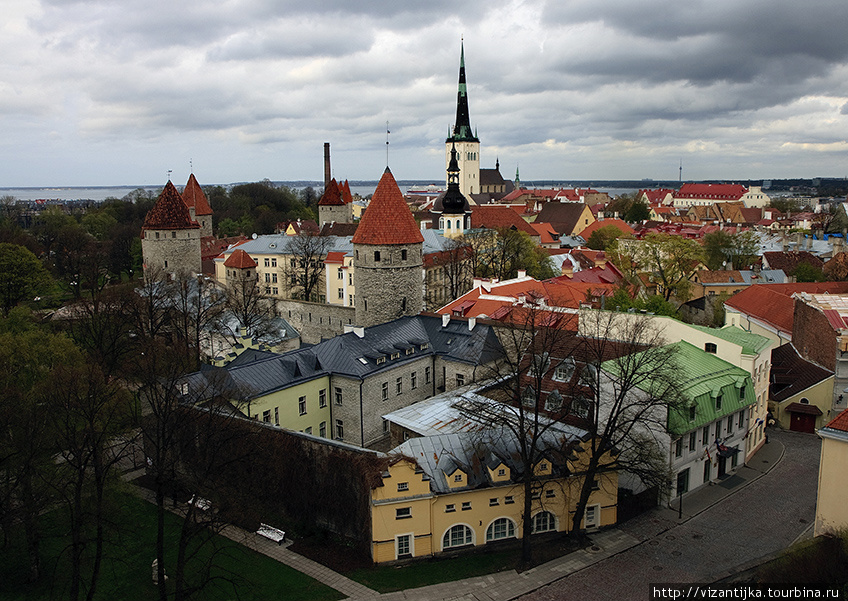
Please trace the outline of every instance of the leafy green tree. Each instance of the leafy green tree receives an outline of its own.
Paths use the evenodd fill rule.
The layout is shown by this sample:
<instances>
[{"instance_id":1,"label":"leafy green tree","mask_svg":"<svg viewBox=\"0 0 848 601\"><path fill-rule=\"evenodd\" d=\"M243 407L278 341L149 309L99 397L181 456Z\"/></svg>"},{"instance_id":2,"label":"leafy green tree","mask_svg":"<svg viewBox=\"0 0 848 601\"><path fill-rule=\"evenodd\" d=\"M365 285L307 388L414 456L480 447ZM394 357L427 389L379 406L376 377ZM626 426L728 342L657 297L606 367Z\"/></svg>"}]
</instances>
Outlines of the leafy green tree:
<instances>
[{"instance_id":1,"label":"leafy green tree","mask_svg":"<svg viewBox=\"0 0 848 601\"><path fill-rule=\"evenodd\" d=\"M651 273L666 302L673 296L680 302L685 302L689 297L691 286L690 278L703 260L703 250L698 242L674 235L651 233L633 247L634 259L641 269Z\"/></svg>"},{"instance_id":2,"label":"leafy green tree","mask_svg":"<svg viewBox=\"0 0 848 601\"><path fill-rule=\"evenodd\" d=\"M472 244L473 251L478 253L477 264L479 271L478 275L485 277L494 277L502 280L515 278L519 270L525 270L528 275L537 279L546 279L557 275L549 255L542 249L535 245L529 235L518 230L507 228L495 230L491 236L481 236L477 239L478 245Z\"/></svg>"},{"instance_id":3,"label":"leafy green tree","mask_svg":"<svg viewBox=\"0 0 848 601\"><path fill-rule=\"evenodd\" d=\"M650 208L645 202L638 198L633 201L633 202L628 209L623 215L624 220L630 223L642 222L650 218Z\"/></svg>"},{"instance_id":4,"label":"leafy green tree","mask_svg":"<svg viewBox=\"0 0 848 601\"><path fill-rule=\"evenodd\" d=\"M746 269L757 259L759 240L754 232L746 231L731 234L723 230L705 234L703 241L704 261L711 270L734 269Z\"/></svg>"},{"instance_id":5,"label":"leafy green tree","mask_svg":"<svg viewBox=\"0 0 848 601\"><path fill-rule=\"evenodd\" d=\"M8 316L10 310L24 299L31 298L39 293L49 285L50 277L37 257L30 251L22 246L6 243L0 243L0 298L4 315Z\"/></svg>"},{"instance_id":6,"label":"leafy green tree","mask_svg":"<svg viewBox=\"0 0 848 601\"><path fill-rule=\"evenodd\" d=\"M796 268L793 274L797 282L820 282L825 281L825 276L821 269L813 266L805 262L801 262Z\"/></svg>"},{"instance_id":7,"label":"leafy green tree","mask_svg":"<svg viewBox=\"0 0 848 601\"><path fill-rule=\"evenodd\" d=\"M616 240L623 235L623 232L614 225L607 225L594 230L586 242L588 248L595 250L604 251Z\"/></svg>"}]
</instances>

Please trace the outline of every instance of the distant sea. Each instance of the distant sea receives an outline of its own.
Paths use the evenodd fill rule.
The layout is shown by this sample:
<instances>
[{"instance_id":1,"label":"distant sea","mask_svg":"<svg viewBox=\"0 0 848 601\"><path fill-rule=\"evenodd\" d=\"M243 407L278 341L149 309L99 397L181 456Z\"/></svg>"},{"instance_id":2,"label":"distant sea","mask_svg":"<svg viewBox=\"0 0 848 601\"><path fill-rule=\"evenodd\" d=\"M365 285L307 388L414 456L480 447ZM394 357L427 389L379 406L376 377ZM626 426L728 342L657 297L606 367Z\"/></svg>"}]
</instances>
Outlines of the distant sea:
<instances>
[{"instance_id":1,"label":"distant sea","mask_svg":"<svg viewBox=\"0 0 848 601\"><path fill-rule=\"evenodd\" d=\"M84 187L0 187L0 196L12 196L19 200L25 201L42 200L59 200L68 201L83 200L100 201L113 197L119 199L140 188L158 195L163 186L137 185L138 186ZM351 191L364 197L374 193L377 182L361 182L351 183ZM322 182L273 182L279 185L284 185L297 189L302 189L310 185L318 191L323 187ZM411 186L425 186L434 182L437 186L444 187L444 182L420 181L414 182L399 182L400 189L405 193ZM597 191L606 192L613 196L637 191L637 188L614 188L594 187ZM572 187L568 182L553 184L553 187ZM226 189L238 184L222 184ZM547 181L545 186L538 187L552 187ZM528 187L534 187L531 183Z\"/></svg>"}]
</instances>

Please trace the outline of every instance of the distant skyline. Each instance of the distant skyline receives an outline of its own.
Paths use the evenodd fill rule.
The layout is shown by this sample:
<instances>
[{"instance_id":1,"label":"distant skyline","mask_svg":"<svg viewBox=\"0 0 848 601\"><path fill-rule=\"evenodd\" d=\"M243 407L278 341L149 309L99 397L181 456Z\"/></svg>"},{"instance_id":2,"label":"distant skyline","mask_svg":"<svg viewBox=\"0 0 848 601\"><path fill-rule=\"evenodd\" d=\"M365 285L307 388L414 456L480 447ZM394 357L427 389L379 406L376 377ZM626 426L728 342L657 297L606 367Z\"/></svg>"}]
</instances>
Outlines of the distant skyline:
<instances>
[{"instance_id":1,"label":"distant skyline","mask_svg":"<svg viewBox=\"0 0 848 601\"><path fill-rule=\"evenodd\" d=\"M189 3L112 1L6 0L0 25L0 186L102 186L165 182L186 183L190 161L200 183L270 180L323 180L323 142L329 142L336 179L378 180L386 164L386 121L390 130L389 165L398 180L444 180L444 140L454 119L461 36L465 41L470 117L481 141L481 167L493 167L498 158L503 176L512 179L518 166L522 180L677 179L681 159L684 180L848 177L848 4L843 0L715 0L711 2L544 0L384 2L232 0L226 3Z\"/></svg>"}]
</instances>

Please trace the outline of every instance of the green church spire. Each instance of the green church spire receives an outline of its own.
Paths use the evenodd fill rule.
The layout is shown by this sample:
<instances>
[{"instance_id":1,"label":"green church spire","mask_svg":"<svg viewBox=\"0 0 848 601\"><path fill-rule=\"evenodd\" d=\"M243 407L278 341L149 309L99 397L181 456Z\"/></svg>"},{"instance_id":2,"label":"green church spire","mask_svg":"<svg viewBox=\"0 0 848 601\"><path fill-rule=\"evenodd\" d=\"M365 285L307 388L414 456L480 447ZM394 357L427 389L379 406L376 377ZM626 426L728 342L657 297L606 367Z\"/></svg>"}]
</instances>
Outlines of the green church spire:
<instances>
[{"instance_id":1,"label":"green church spire","mask_svg":"<svg viewBox=\"0 0 848 601\"><path fill-rule=\"evenodd\" d=\"M464 58L464 41L461 45L461 51L456 118L452 133L445 142L479 142L479 140L472 131L470 124Z\"/></svg>"}]
</instances>

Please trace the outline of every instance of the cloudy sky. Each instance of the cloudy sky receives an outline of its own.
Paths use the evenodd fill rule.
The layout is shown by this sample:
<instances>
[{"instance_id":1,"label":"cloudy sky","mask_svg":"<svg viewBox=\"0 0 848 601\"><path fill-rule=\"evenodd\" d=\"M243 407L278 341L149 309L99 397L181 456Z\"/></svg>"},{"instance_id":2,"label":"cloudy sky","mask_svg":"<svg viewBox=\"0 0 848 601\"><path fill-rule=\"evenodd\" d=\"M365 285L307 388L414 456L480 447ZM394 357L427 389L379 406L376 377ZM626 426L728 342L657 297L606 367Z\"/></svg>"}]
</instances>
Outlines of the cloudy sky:
<instances>
[{"instance_id":1,"label":"cloudy sky","mask_svg":"<svg viewBox=\"0 0 848 601\"><path fill-rule=\"evenodd\" d=\"M188 178L190 160L200 183L323 178L323 142L330 142L334 176L341 179L378 179L386 164L386 121L391 131L389 163L397 179L444 179L444 139L454 118L460 41L464 35L471 121L478 131L483 167L500 160L502 174L512 178L518 165L523 180L556 179L677 178L680 159L686 180L848 176L848 4L845 0L496 0L459 2L442 0L225 0L209 2L150 0L4 0L0 25L0 186L159 184L166 180L169 168L180 185Z\"/></svg>"}]
</instances>

